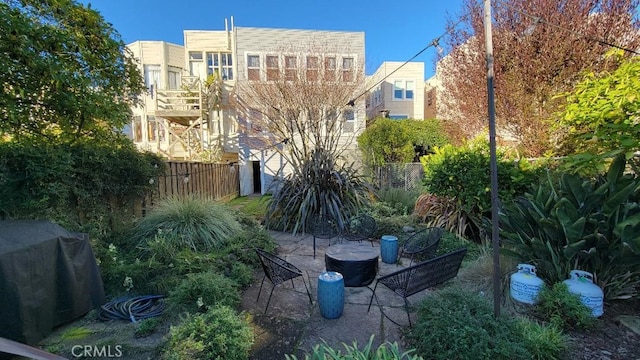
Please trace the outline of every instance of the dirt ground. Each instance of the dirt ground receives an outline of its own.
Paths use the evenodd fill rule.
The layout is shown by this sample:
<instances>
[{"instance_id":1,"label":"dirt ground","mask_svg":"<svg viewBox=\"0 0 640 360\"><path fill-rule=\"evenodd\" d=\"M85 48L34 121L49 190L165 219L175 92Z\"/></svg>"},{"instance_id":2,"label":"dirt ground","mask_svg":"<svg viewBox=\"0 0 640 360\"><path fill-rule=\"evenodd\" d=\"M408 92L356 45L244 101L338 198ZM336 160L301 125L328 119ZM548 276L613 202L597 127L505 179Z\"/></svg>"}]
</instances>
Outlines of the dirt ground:
<instances>
[{"instance_id":1,"label":"dirt ground","mask_svg":"<svg viewBox=\"0 0 640 360\"><path fill-rule=\"evenodd\" d=\"M613 303L605 307L605 312L600 318L595 329L589 331L579 332L576 331L569 333L570 343L570 350L567 358L573 360L627 360L625 359L635 360L640 359L640 334L635 333L622 322L640 321L640 300L627 300ZM636 324L636 330L640 328ZM633 316L635 320L630 317Z\"/></svg>"}]
</instances>

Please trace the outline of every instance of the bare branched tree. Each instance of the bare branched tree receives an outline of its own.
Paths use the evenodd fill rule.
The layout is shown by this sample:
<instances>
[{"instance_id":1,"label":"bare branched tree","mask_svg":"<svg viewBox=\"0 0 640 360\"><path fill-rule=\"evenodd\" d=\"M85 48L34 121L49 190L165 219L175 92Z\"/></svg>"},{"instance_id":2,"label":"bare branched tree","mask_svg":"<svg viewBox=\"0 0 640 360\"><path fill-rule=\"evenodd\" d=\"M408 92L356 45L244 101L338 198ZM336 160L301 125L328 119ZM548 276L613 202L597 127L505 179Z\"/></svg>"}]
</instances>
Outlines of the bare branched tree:
<instances>
[{"instance_id":1,"label":"bare branched tree","mask_svg":"<svg viewBox=\"0 0 640 360\"><path fill-rule=\"evenodd\" d=\"M636 51L640 45L640 35L637 11L639 0L570 0L566 1L548 0L502 0L494 2L493 19L493 34L497 125L504 137L512 137L528 155L539 155L550 148L548 121L552 120L562 100L555 95L570 90L585 70L598 71L606 68L607 64L603 55L611 48L607 43L619 45ZM474 0L465 0L463 8L470 15L467 19L466 26L457 28L448 39L449 54L438 64L438 72L443 82L442 95L438 97L442 108L447 109L442 119L453 121L463 132L466 138L472 137L487 126L485 49L482 4Z\"/></svg>"},{"instance_id":2,"label":"bare branched tree","mask_svg":"<svg viewBox=\"0 0 640 360\"><path fill-rule=\"evenodd\" d=\"M239 82L236 88L235 103L238 112L239 124L247 136L246 140L254 149L271 148L282 153L292 166L294 172L298 172L304 162L310 158L313 151L320 149L334 155L337 159L354 141L354 137L365 127L364 123L359 124L355 116L356 112L364 113L364 102L360 99L353 101L364 89L364 61L352 55L335 55L350 53L344 49L338 51L328 46L319 46L311 45L307 47L280 49L274 49L273 56L265 56L264 67L254 74L249 69L247 81ZM285 147L273 146L281 143L287 143Z\"/></svg>"}]
</instances>

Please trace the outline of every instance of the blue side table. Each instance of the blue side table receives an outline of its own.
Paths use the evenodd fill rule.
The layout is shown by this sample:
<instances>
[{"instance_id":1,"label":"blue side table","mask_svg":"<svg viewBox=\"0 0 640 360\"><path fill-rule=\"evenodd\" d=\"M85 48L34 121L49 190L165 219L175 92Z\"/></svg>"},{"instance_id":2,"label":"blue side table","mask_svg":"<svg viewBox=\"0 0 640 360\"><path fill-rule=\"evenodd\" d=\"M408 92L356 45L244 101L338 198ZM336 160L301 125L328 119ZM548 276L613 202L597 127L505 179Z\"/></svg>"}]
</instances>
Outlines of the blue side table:
<instances>
[{"instance_id":1,"label":"blue side table","mask_svg":"<svg viewBox=\"0 0 640 360\"><path fill-rule=\"evenodd\" d=\"M381 239L381 245L380 249L381 253L381 258L383 262L389 264L393 264L397 262L398 252L398 239L396 236L388 235L383 235Z\"/></svg>"},{"instance_id":2,"label":"blue side table","mask_svg":"<svg viewBox=\"0 0 640 360\"><path fill-rule=\"evenodd\" d=\"M344 280L342 274L330 271L319 275L317 292L318 298L318 302L321 314L324 318L331 319L339 318L342 314L344 307Z\"/></svg>"}]
</instances>

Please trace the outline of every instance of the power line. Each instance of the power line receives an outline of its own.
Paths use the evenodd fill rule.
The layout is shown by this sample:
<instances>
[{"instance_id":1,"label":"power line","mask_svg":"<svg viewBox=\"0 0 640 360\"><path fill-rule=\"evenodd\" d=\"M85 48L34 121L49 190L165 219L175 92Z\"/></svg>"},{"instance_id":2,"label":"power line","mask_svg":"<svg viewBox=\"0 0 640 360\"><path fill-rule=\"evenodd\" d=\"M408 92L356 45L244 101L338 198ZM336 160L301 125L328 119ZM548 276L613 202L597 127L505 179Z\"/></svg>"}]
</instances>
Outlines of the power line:
<instances>
[{"instance_id":1,"label":"power line","mask_svg":"<svg viewBox=\"0 0 640 360\"><path fill-rule=\"evenodd\" d=\"M588 40L597 42L602 45L605 45L622 50L633 54L640 55L640 53L634 50L627 48L623 46L611 43L605 40L590 36L582 33L578 31L566 28L552 23L539 16L532 15L527 13L512 6L503 1L498 0L496 3L501 5L524 16L532 19L535 24L544 24L549 26L577 36Z\"/></svg>"},{"instance_id":2,"label":"power line","mask_svg":"<svg viewBox=\"0 0 640 360\"><path fill-rule=\"evenodd\" d=\"M380 80L352 99L347 103L347 106L355 106L355 101L379 85L400 69L423 53L430 47L438 47L440 41L444 36L448 34L456 27L466 19L469 14L465 14L460 17L456 23L443 33L437 37L432 40L429 44L419 51L414 55L404 62L398 67L385 76Z\"/></svg>"}]
</instances>

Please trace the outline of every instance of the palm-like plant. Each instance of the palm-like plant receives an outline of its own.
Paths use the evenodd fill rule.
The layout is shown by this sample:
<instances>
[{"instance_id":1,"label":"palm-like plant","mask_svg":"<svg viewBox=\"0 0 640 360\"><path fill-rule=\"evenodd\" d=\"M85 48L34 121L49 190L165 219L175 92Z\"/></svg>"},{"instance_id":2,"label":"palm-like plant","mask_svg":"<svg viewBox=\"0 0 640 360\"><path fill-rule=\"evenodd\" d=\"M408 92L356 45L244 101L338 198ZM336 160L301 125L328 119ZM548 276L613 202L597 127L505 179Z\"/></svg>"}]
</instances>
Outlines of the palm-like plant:
<instances>
[{"instance_id":1,"label":"palm-like plant","mask_svg":"<svg viewBox=\"0 0 640 360\"><path fill-rule=\"evenodd\" d=\"M368 202L372 194L370 185L358 173L352 164L338 164L335 156L331 153L322 149L316 149L302 166L300 171L289 175L284 179L280 188L271 198L268 207L266 219L267 227L285 230L295 233L305 230L310 219L315 216L321 215L333 220L339 229L344 229L350 217L360 211Z\"/></svg>"}]
</instances>

